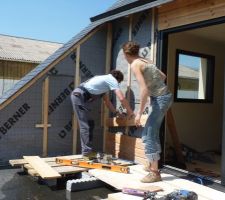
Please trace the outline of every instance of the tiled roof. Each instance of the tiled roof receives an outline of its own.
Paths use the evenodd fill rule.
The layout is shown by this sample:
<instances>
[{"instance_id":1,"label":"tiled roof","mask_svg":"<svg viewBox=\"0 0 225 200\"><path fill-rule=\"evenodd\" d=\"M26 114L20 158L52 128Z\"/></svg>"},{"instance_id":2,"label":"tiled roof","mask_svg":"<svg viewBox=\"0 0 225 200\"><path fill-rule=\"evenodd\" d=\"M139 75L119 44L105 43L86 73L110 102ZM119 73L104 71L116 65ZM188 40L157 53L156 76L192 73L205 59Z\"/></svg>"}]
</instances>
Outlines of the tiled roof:
<instances>
[{"instance_id":1,"label":"tiled roof","mask_svg":"<svg viewBox=\"0 0 225 200\"><path fill-rule=\"evenodd\" d=\"M48 57L55 52L58 48L62 46L62 44L58 43L43 41L31 39L26 38L3 35L0 34L0 60L7 60L24 62L39 63L46 59Z\"/></svg>"},{"instance_id":2,"label":"tiled roof","mask_svg":"<svg viewBox=\"0 0 225 200\"><path fill-rule=\"evenodd\" d=\"M141 1L139 0L119 0L117 1L110 7L106 10L106 12L112 10L113 10L120 7L130 4L134 2Z\"/></svg>"}]
</instances>

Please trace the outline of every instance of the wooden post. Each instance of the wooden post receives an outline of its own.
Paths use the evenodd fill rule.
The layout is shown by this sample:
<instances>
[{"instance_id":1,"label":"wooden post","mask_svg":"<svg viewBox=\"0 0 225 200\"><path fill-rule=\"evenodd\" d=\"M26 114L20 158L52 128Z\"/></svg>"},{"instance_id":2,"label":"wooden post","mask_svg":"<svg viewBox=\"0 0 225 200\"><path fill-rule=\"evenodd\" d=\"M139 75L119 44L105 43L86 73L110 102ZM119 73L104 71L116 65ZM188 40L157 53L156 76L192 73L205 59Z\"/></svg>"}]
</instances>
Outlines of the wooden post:
<instances>
[{"instance_id":1,"label":"wooden post","mask_svg":"<svg viewBox=\"0 0 225 200\"><path fill-rule=\"evenodd\" d=\"M152 22L151 37L151 47L150 60L154 62L152 63L156 63L156 52L155 54L156 50L155 52L156 48L155 34L156 26L156 9L154 8L153 7L151 11L152 13Z\"/></svg>"},{"instance_id":2,"label":"wooden post","mask_svg":"<svg viewBox=\"0 0 225 200\"><path fill-rule=\"evenodd\" d=\"M42 93L42 124L36 124L35 127L38 128L43 128L43 151L42 155L45 157L47 156L48 152L48 128L51 127L51 124L48 124L48 114L49 96L49 77L48 77L44 80L43 84Z\"/></svg>"},{"instance_id":3,"label":"wooden post","mask_svg":"<svg viewBox=\"0 0 225 200\"><path fill-rule=\"evenodd\" d=\"M172 112L171 108L170 108L167 113L167 125L170 131L171 138L173 142L177 158L177 159L181 165L185 166L185 162L180 143L177 131L174 118Z\"/></svg>"},{"instance_id":4,"label":"wooden post","mask_svg":"<svg viewBox=\"0 0 225 200\"><path fill-rule=\"evenodd\" d=\"M127 100L129 103L130 105L130 101L131 85L131 68L130 64L128 64L128 68L127 79ZM132 27L133 19L133 15L131 15L129 19L129 34L128 38L130 42L132 39ZM128 135L129 128L130 127L126 126L125 133L125 135Z\"/></svg>"},{"instance_id":5,"label":"wooden post","mask_svg":"<svg viewBox=\"0 0 225 200\"><path fill-rule=\"evenodd\" d=\"M105 70L106 74L108 74L110 70L111 66L111 58L112 42L112 24L110 23L108 23L107 39L106 50L106 66ZM105 152L106 146L106 135L108 131L107 121L109 117L109 112L107 107L105 106L103 106L103 117L104 115L103 120L103 152Z\"/></svg>"},{"instance_id":6,"label":"wooden post","mask_svg":"<svg viewBox=\"0 0 225 200\"><path fill-rule=\"evenodd\" d=\"M80 83L80 46L81 45L77 46L76 53L76 62L75 71L74 88L76 88ZM75 154L76 154L77 148L77 132L78 126L77 119L75 113L73 113L72 122L73 120L73 136L72 153Z\"/></svg>"}]
</instances>

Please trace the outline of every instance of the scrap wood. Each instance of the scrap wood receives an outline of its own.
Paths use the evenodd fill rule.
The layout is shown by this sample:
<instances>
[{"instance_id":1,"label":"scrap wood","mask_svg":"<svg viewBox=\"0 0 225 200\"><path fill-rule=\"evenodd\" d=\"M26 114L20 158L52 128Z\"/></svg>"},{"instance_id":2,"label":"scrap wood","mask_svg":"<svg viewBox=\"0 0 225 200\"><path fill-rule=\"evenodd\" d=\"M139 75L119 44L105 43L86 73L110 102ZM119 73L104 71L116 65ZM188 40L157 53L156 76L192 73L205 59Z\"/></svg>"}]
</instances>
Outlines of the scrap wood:
<instances>
[{"instance_id":1,"label":"scrap wood","mask_svg":"<svg viewBox=\"0 0 225 200\"><path fill-rule=\"evenodd\" d=\"M67 155L69 156L64 156L50 157L40 158L42 159L46 162L55 162L56 157L57 158L72 159L78 159L82 157L82 155ZM25 159L12 159L14 160L9 160L9 163L12 164L10 165L14 167L16 166L20 166L24 165L28 163Z\"/></svg>"},{"instance_id":2,"label":"scrap wood","mask_svg":"<svg viewBox=\"0 0 225 200\"><path fill-rule=\"evenodd\" d=\"M38 156L24 156L24 158L43 179L60 178L61 176L60 174L51 167L43 160Z\"/></svg>"}]
</instances>

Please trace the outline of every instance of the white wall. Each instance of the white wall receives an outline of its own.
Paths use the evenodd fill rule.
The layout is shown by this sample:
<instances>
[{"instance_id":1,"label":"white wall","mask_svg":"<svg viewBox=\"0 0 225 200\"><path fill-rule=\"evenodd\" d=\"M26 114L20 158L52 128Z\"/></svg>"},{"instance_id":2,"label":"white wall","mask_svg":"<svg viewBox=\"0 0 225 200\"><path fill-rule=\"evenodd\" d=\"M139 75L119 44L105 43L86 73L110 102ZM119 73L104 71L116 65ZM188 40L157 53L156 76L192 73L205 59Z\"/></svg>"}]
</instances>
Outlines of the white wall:
<instances>
[{"instance_id":1,"label":"white wall","mask_svg":"<svg viewBox=\"0 0 225 200\"><path fill-rule=\"evenodd\" d=\"M175 61L176 57L176 49L180 49L190 51L211 55L215 56L215 64L214 87L214 98L213 103L190 103L178 102L173 104L172 109L175 118L177 130L180 138L181 142L199 151L214 150L220 148L222 136L223 94L224 69L225 63L224 64L225 56L225 48L221 43L217 43L210 41L204 39L200 37L194 37L184 33L177 33L169 35L168 54L168 67L167 65L168 82L169 88L174 92ZM170 141L169 134L167 134L167 141Z\"/></svg>"}]
</instances>

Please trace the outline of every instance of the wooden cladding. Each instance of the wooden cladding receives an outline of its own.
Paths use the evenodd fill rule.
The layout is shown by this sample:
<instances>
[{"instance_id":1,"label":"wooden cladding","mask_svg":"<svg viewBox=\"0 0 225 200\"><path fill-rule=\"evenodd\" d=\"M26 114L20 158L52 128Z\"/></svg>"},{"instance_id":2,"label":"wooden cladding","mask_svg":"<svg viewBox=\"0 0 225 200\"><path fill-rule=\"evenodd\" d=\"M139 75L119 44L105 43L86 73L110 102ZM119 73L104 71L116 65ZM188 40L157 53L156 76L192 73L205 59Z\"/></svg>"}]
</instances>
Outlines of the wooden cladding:
<instances>
[{"instance_id":1,"label":"wooden cladding","mask_svg":"<svg viewBox=\"0 0 225 200\"><path fill-rule=\"evenodd\" d=\"M119 134L107 133L106 136L106 152L113 155L113 156L129 160L133 160L139 163L145 164L147 160L147 159L144 152L144 145L142 142L141 138L137 138Z\"/></svg>"},{"instance_id":2,"label":"wooden cladding","mask_svg":"<svg viewBox=\"0 0 225 200\"><path fill-rule=\"evenodd\" d=\"M38 64L28 63L23 63L15 62L0 60L0 78L3 79L11 79L18 80L22 78L23 77L34 68Z\"/></svg>"},{"instance_id":3,"label":"wooden cladding","mask_svg":"<svg viewBox=\"0 0 225 200\"><path fill-rule=\"evenodd\" d=\"M159 30L163 30L171 28L180 26L194 23L204 21L221 17L225 16L225 1L223 0L191 0L193 1L187 0L176 0L172 2L164 5L158 8L158 28Z\"/></svg>"}]
</instances>

